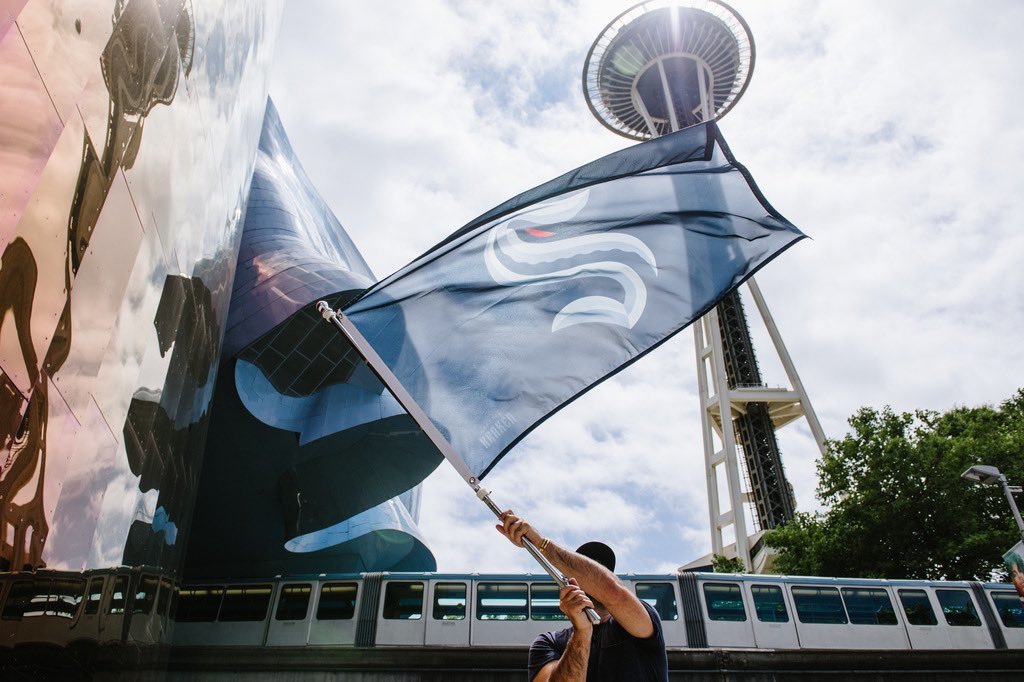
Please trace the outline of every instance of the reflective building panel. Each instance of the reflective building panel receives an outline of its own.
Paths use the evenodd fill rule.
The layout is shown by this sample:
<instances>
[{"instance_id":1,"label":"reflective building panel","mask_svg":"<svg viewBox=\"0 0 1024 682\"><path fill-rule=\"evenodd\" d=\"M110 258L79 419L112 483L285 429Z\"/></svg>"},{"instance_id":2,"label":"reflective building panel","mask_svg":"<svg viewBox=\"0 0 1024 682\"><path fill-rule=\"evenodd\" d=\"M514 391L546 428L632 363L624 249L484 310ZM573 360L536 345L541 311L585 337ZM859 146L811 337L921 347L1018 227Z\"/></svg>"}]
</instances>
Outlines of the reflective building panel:
<instances>
[{"instance_id":1,"label":"reflective building panel","mask_svg":"<svg viewBox=\"0 0 1024 682\"><path fill-rule=\"evenodd\" d=\"M437 565L415 526L417 485L441 461L438 453L347 343L314 311L315 302L324 297L339 305L375 282L358 250L305 175L271 102L267 109L248 201L208 441L210 456L204 459L193 534L188 549L186 576L206 577L336 571L433 570Z\"/></svg>"},{"instance_id":2,"label":"reflective building panel","mask_svg":"<svg viewBox=\"0 0 1024 682\"><path fill-rule=\"evenodd\" d=\"M73 620L76 637L89 641L166 641L172 591L180 573L191 520L250 179L266 102L269 67L281 2L164 0L14 0L0 6L0 600L0 646L65 643Z\"/></svg>"},{"instance_id":3,"label":"reflective building panel","mask_svg":"<svg viewBox=\"0 0 1024 682\"><path fill-rule=\"evenodd\" d=\"M0 670L42 671L59 647L76 643L133 647L132 659L157 668L171 640L178 595L187 576L267 576L328 571L434 570L436 563L417 527L419 484L442 458L352 349L313 310L318 298L342 305L376 282L364 259L303 172L267 94L269 66L282 7L280 0L9 0L0 4ZM236 603L220 594L242 624L264 607L266 593L255 590Z\"/></svg>"}]
</instances>

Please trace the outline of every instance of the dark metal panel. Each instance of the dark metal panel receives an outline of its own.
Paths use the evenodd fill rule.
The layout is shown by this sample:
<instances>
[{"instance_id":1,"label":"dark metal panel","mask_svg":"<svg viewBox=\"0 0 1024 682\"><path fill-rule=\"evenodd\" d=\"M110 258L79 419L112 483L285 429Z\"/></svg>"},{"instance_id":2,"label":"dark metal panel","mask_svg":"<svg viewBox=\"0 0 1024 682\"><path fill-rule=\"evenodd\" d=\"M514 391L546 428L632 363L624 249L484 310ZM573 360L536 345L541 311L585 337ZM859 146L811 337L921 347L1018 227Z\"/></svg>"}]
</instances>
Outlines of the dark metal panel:
<instances>
[{"instance_id":1,"label":"dark metal panel","mask_svg":"<svg viewBox=\"0 0 1024 682\"><path fill-rule=\"evenodd\" d=\"M380 603L381 591L384 573L378 572L364 574L361 587L363 591L360 604L355 641L356 647L373 647L375 643L378 607Z\"/></svg>"},{"instance_id":2,"label":"dark metal panel","mask_svg":"<svg viewBox=\"0 0 1024 682\"><path fill-rule=\"evenodd\" d=\"M703 613L700 603L698 576L693 573L684 572L679 574L679 582L684 622L687 638L687 647L692 648L707 648L708 644Z\"/></svg>"}]
</instances>

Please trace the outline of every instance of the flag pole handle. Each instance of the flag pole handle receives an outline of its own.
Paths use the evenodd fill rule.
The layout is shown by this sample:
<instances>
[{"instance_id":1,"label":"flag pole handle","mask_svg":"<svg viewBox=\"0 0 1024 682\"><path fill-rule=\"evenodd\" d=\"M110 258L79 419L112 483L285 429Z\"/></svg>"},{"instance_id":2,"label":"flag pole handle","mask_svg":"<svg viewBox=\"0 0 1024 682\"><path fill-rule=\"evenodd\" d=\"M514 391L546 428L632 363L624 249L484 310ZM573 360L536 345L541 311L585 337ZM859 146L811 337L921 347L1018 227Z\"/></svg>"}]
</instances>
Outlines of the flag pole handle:
<instances>
[{"instance_id":1,"label":"flag pole handle","mask_svg":"<svg viewBox=\"0 0 1024 682\"><path fill-rule=\"evenodd\" d=\"M544 569L560 588L565 587L569 584L565 577L543 554L530 540L525 537L521 539L523 546ZM490 493L479 486L476 491L478 497L499 519L502 511L490 497ZM592 624L596 625L601 622L601 618L592 607L586 607L585 612Z\"/></svg>"},{"instance_id":2,"label":"flag pole handle","mask_svg":"<svg viewBox=\"0 0 1024 682\"><path fill-rule=\"evenodd\" d=\"M496 516L500 517L502 511L490 498L490 493L482 488L477 478L447 440L372 347L353 324L341 313L334 310L326 301L319 301L316 305L317 310L325 320L329 322L349 341L395 398L465 481ZM569 583L553 564L528 540L524 538L523 545L534 558L561 588ZM586 612L592 623L599 624L600 618L594 609L587 607Z\"/></svg>"}]
</instances>

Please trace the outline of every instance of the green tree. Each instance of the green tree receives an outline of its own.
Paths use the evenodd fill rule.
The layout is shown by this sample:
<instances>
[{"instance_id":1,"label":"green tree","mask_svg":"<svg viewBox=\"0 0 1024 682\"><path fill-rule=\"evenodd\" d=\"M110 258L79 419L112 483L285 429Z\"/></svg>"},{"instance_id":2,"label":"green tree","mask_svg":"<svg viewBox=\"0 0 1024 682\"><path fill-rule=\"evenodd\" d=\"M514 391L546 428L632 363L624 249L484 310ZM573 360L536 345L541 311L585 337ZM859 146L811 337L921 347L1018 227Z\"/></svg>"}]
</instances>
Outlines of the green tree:
<instances>
[{"instance_id":1,"label":"green tree","mask_svg":"<svg viewBox=\"0 0 1024 682\"><path fill-rule=\"evenodd\" d=\"M989 579L992 575L1005 576L1000 556L1021 539L1001 487L968 484L959 477L969 467L980 463L998 467L1013 484L1024 484L1024 388L998 407L958 407L944 413L924 411L897 414L887 407L879 411L864 407L848 420L852 430L841 440L829 441L823 458L818 462L819 485L815 494L826 510L822 513L800 513L790 522L765 534L764 542L777 550L772 569L783 574L926 579Z\"/></svg>"},{"instance_id":2,"label":"green tree","mask_svg":"<svg viewBox=\"0 0 1024 682\"><path fill-rule=\"evenodd\" d=\"M712 555L712 563L713 571L719 573L742 573L746 572L746 567L741 558L728 558L723 555L717 554Z\"/></svg>"}]
</instances>

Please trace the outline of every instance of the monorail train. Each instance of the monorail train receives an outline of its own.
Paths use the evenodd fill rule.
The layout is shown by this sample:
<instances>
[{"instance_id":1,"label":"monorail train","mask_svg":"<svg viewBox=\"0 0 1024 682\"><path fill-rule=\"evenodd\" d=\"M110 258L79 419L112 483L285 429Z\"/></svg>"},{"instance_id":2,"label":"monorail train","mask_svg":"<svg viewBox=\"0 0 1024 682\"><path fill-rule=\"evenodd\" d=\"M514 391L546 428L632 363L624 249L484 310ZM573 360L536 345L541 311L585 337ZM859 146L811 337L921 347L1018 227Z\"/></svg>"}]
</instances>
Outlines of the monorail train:
<instances>
[{"instance_id":1,"label":"monorail train","mask_svg":"<svg viewBox=\"0 0 1024 682\"><path fill-rule=\"evenodd\" d=\"M0 647L39 644L170 644L185 647L249 646L258 647L525 647L541 631L565 627L565 617L558 609L558 589L546 576L418 573L373 573L176 584L169 578L139 567L101 571L14 573L3 575L0 587ZM1024 649L1024 607L1010 584L821 578L683 572L677 575L624 575L620 577L661 615L668 649L872 650Z\"/></svg>"}]
</instances>

